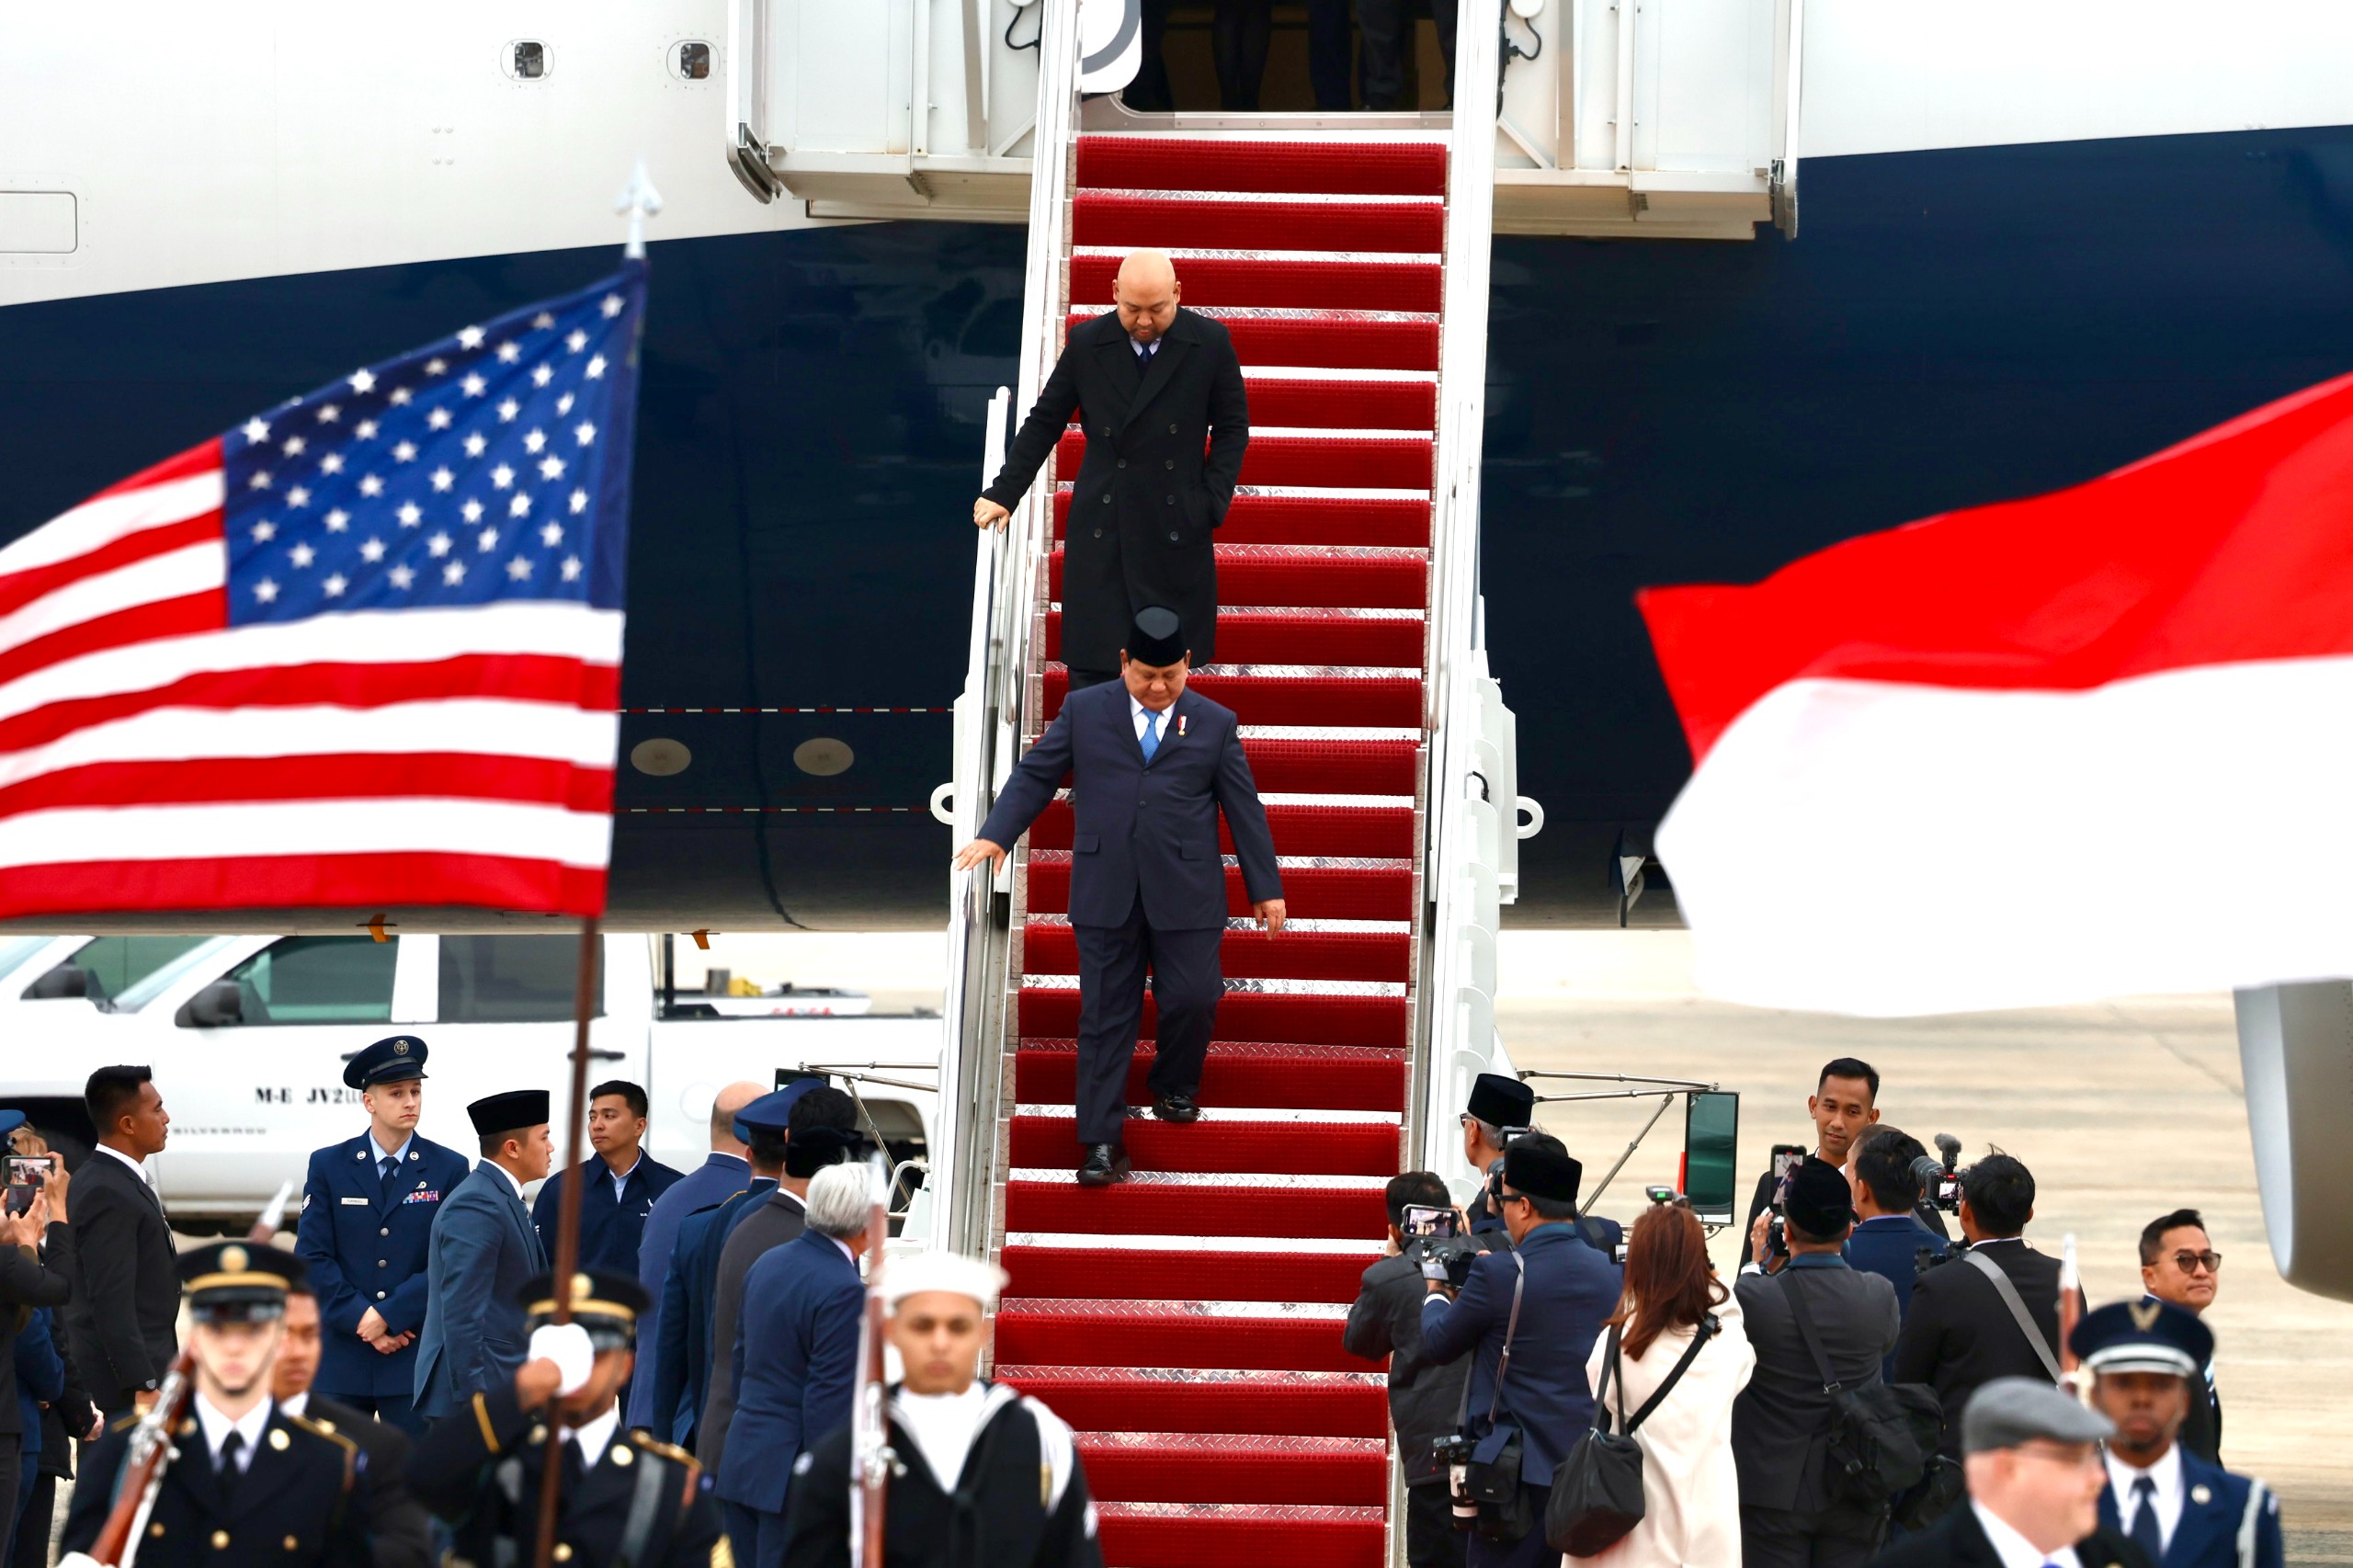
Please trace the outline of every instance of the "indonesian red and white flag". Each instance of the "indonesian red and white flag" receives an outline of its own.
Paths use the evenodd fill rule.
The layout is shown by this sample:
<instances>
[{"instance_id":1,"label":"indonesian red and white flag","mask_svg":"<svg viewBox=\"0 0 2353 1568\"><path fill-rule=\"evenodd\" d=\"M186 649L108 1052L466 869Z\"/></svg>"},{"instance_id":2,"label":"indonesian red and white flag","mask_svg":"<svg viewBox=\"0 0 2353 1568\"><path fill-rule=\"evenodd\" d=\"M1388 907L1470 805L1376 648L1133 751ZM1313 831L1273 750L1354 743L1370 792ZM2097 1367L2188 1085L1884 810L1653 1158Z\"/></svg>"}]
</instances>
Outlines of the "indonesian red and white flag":
<instances>
[{"instance_id":1,"label":"indonesian red and white flag","mask_svg":"<svg viewBox=\"0 0 2353 1568\"><path fill-rule=\"evenodd\" d=\"M1658 832L1657 848L1695 937L1699 984L1711 995L1755 1005L1881 1016L2005 1007L2353 975L2353 376L2289 397L2112 474L2046 496L1942 515L1824 550L1753 585L1647 590L1640 600L1697 767Z\"/></svg>"}]
</instances>

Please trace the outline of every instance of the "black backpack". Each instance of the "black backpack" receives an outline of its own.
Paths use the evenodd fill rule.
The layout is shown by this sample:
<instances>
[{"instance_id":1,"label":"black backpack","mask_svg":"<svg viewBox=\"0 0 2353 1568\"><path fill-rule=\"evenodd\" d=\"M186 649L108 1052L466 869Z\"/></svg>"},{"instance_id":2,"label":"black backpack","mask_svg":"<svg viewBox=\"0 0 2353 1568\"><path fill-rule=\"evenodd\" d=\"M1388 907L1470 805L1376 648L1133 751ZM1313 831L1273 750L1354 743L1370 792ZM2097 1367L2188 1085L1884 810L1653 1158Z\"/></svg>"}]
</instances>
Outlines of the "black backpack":
<instances>
[{"instance_id":1,"label":"black backpack","mask_svg":"<svg viewBox=\"0 0 2353 1568\"><path fill-rule=\"evenodd\" d=\"M1834 1379L1795 1278L1804 1270L1788 1269L1779 1277L1800 1335L1813 1358L1832 1407L1829 1433L1827 1483L1837 1500L1867 1508L1881 1508L1919 1484L1935 1452L1933 1437L1922 1438L1922 1417L1932 1418L1938 1405L1932 1392L1916 1385L1890 1386L1876 1379L1851 1388Z\"/></svg>"}]
</instances>

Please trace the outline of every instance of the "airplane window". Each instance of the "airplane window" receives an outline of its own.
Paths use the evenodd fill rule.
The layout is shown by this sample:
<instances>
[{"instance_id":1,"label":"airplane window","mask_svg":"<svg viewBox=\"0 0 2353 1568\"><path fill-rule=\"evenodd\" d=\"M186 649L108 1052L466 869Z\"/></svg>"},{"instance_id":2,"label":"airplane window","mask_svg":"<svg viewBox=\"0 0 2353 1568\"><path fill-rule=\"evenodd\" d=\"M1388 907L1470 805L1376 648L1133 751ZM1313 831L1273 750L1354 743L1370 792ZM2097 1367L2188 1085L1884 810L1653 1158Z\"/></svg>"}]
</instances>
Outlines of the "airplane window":
<instances>
[{"instance_id":1,"label":"airplane window","mask_svg":"<svg viewBox=\"0 0 2353 1568\"><path fill-rule=\"evenodd\" d=\"M239 983L244 1025L344 1023L390 1020L398 939L380 943L366 936L284 937L237 967L226 977Z\"/></svg>"},{"instance_id":2,"label":"airplane window","mask_svg":"<svg viewBox=\"0 0 2353 1568\"><path fill-rule=\"evenodd\" d=\"M444 1022L526 1022L567 1021L573 1018L578 960L578 937L570 935L551 936L445 936L439 940L439 1021ZM600 982L597 1014L602 1015Z\"/></svg>"},{"instance_id":3,"label":"airplane window","mask_svg":"<svg viewBox=\"0 0 2353 1568\"><path fill-rule=\"evenodd\" d=\"M710 71L711 47L707 41L689 40L678 44L673 57L676 74L685 80L699 81L708 79Z\"/></svg>"},{"instance_id":4,"label":"airplane window","mask_svg":"<svg viewBox=\"0 0 2353 1568\"><path fill-rule=\"evenodd\" d=\"M514 43L512 74L520 80L536 80L545 76L547 68L546 50L543 43L533 40L523 40Z\"/></svg>"}]
</instances>

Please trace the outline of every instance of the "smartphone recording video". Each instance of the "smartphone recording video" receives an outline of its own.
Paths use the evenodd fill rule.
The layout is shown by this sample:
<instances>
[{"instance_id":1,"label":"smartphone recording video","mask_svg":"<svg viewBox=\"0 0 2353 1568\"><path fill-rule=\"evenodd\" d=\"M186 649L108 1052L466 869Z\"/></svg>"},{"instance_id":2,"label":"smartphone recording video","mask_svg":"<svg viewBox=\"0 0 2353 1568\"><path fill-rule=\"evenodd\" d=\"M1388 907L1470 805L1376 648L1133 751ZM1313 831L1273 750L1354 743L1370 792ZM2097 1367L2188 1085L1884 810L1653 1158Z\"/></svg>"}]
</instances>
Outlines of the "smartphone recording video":
<instances>
[{"instance_id":1,"label":"smartphone recording video","mask_svg":"<svg viewBox=\"0 0 2353 1568\"><path fill-rule=\"evenodd\" d=\"M1418 1239L1425 1240L1451 1239L1459 1233L1459 1216L1453 1209L1427 1206L1410 1205L1405 1208L1401 1232L1409 1240Z\"/></svg>"}]
</instances>

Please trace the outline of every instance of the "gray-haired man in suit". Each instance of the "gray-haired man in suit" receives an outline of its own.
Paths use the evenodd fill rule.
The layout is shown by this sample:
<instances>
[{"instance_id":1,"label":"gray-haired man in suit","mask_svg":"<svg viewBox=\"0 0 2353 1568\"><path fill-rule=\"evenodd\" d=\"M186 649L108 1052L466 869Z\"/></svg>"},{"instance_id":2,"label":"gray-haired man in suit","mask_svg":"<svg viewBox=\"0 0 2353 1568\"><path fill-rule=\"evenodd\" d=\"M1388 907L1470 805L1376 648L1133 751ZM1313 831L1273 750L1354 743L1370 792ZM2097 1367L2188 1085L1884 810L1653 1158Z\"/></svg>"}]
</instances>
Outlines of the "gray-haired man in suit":
<instances>
[{"instance_id":1,"label":"gray-haired man in suit","mask_svg":"<svg viewBox=\"0 0 2353 1568\"><path fill-rule=\"evenodd\" d=\"M1179 1124L1198 1119L1197 1092L1223 986L1219 950L1227 915L1227 892L1217 829L1221 811L1232 835L1252 913L1270 933L1281 929L1286 914L1275 849L1231 710L1185 688L1190 666L1186 630L1174 610L1154 605L1137 612L1120 653L1121 682L1071 691L1054 722L1016 767L977 838L958 852L956 869L1002 864L1008 847L1047 806L1066 772L1074 778L1074 835L1069 911L1079 956L1082 1002L1077 1044L1076 1133L1084 1153L1076 1176L1083 1186L1108 1186L1129 1169L1122 1137L1127 1074L1139 1030L1147 964L1158 1009L1156 1052L1149 1080L1156 1117Z\"/></svg>"},{"instance_id":2,"label":"gray-haired man in suit","mask_svg":"<svg viewBox=\"0 0 2353 1568\"><path fill-rule=\"evenodd\" d=\"M524 1185L545 1177L551 1168L550 1096L546 1090L523 1090L491 1096L466 1108L481 1141L483 1160L441 1207L429 1246L427 1302L417 1359L415 1407L419 1416L435 1420L481 1392L506 1386L524 1361L528 1339L518 1301L524 1283L549 1267L522 1195Z\"/></svg>"}]
</instances>

